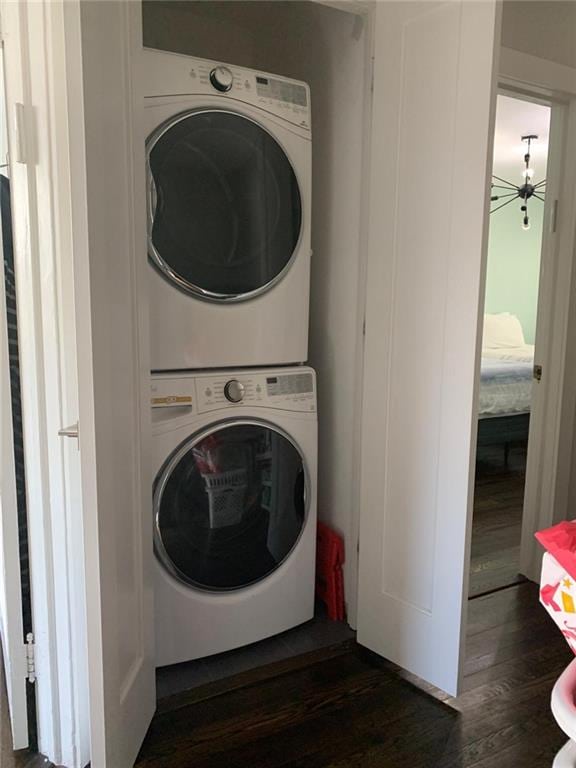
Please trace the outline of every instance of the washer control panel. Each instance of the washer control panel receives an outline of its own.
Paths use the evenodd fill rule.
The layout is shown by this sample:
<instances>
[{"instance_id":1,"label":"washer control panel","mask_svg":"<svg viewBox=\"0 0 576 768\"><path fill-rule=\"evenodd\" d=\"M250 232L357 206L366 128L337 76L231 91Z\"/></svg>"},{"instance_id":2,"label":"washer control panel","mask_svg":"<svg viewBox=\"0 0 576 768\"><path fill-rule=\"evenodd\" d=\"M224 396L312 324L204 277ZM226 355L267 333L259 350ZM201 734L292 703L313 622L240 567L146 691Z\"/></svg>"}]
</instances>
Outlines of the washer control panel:
<instances>
[{"instance_id":1,"label":"washer control panel","mask_svg":"<svg viewBox=\"0 0 576 768\"><path fill-rule=\"evenodd\" d=\"M237 407L241 405L258 406L309 412L315 411L316 405L314 373L308 368L301 371L286 371L260 372L228 375L224 373L216 375L197 376L195 381L198 412L202 413L225 407Z\"/></svg>"},{"instance_id":2,"label":"washer control panel","mask_svg":"<svg viewBox=\"0 0 576 768\"><path fill-rule=\"evenodd\" d=\"M244 398L245 388L244 384L236 379L232 379L226 383L224 387L224 394L227 400L233 403L240 403Z\"/></svg>"},{"instance_id":3,"label":"washer control panel","mask_svg":"<svg viewBox=\"0 0 576 768\"><path fill-rule=\"evenodd\" d=\"M153 376L151 386L151 405L153 409L170 409L174 416L208 412L229 408L236 408L244 406L274 408L282 410L302 412L316 412L316 397L315 374L311 368L232 373L178 375L172 374Z\"/></svg>"}]
</instances>

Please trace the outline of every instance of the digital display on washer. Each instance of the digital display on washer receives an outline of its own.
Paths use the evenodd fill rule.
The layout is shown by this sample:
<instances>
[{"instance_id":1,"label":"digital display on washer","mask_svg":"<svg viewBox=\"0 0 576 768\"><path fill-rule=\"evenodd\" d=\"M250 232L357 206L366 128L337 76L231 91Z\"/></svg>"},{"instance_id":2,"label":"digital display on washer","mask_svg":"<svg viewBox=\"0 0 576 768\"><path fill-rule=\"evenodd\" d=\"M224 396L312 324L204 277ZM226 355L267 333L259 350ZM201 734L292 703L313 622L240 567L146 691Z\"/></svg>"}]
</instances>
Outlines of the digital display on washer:
<instances>
[{"instance_id":1,"label":"digital display on washer","mask_svg":"<svg viewBox=\"0 0 576 768\"><path fill-rule=\"evenodd\" d=\"M266 379L268 396L294 395L312 393L313 391L313 377L311 373L303 373L299 374L294 374L269 377Z\"/></svg>"},{"instance_id":2,"label":"digital display on washer","mask_svg":"<svg viewBox=\"0 0 576 768\"><path fill-rule=\"evenodd\" d=\"M293 104L298 106L307 107L307 96L305 87L297 84L275 79L260 77L256 77L256 87L257 95L265 98L269 98Z\"/></svg>"}]
</instances>

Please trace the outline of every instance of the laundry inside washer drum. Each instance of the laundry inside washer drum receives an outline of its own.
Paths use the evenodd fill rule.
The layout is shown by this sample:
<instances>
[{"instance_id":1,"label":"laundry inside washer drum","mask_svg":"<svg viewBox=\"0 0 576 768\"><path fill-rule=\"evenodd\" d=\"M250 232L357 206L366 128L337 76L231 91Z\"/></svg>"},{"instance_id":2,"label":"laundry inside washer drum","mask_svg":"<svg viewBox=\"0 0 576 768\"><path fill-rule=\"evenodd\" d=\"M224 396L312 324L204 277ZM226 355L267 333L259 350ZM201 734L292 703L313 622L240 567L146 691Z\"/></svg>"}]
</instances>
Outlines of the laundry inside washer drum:
<instances>
[{"instance_id":1,"label":"laundry inside washer drum","mask_svg":"<svg viewBox=\"0 0 576 768\"><path fill-rule=\"evenodd\" d=\"M158 479L155 496L156 518L156 552L164 566L181 581L197 588L211 590L228 590L241 588L266 577L284 561L296 544L305 525L306 476L302 457L295 445L279 432L259 424L242 424L224 427L190 446L175 464L169 462Z\"/></svg>"},{"instance_id":2,"label":"laundry inside washer drum","mask_svg":"<svg viewBox=\"0 0 576 768\"><path fill-rule=\"evenodd\" d=\"M238 295L256 291L274 281L289 265L299 239L302 222L301 196L294 170L284 151L271 134L257 123L240 115L219 110L190 112L176 117L150 140L149 163L156 191L156 201L151 232L152 245L158 258L190 288L220 295Z\"/></svg>"}]
</instances>

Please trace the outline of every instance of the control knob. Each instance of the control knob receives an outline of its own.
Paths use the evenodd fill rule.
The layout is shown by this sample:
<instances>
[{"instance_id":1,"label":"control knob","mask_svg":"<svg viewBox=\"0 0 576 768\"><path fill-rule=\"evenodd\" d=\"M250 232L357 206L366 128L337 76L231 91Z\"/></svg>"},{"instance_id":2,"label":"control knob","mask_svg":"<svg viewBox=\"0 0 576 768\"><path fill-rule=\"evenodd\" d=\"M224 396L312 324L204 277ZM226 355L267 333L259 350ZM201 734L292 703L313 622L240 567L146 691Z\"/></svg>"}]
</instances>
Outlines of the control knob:
<instances>
[{"instance_id":1,"label":"control knob","mask_svg":"<svg viewBox=\"0 0 576 768\"><path fill-rule=\"evenodd\" d=\"M238 403L242 401L244 396L244 385L237 380L234 379L227 382L224 388L224 393L227 400L233 403Z\"/></svg>"},{"instance_id":2,"label":"control knob","mask_svg":"<svg viewBox=\"0 0 576 768\"><path fill-rule=\"evenodd\" d=\"M232 89L233 81L233 75L230 69L224 66L218 66L210 71L210 82L215 89L221 92L226 92Z\"/></svg>"}]
</instances>

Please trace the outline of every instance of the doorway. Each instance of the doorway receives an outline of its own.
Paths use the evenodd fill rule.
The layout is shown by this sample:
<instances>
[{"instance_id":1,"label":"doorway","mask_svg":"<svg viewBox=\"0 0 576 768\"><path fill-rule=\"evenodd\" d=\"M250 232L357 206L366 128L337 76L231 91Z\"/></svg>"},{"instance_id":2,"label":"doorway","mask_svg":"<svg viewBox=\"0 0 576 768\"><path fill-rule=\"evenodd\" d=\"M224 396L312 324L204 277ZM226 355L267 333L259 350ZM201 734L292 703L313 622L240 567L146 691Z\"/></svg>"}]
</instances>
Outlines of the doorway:
<instances>
[{"instance_id":1,"label":"doorway","mask_svg":"<svg viewBox=\"0 0 576 768\"><path fill-rule=\"evenodd\" d=\"M349 601L355 602L355 542L352 517L355 456L352 440L340 436L354 434L355 385L359 373L354 366L361 327L356 310L347 314L338 309L342 289L352 302L360 289L360 256L357 235L361 220L362 137L365 123L362 98L367 90L366 57L369 47L368 25L358 15L312 3L244 2L232 3L189 2L172 4L144 2L142 15L144 47L284 76L309 84L314 93L313 220L311 227L313 243L310 365L317 371L323 419L319 435L321 520L341 534L345 544L344 593ZM163 659L157 649L157 694L159 699L234 677L271 663L286 663L291 658L345 642L354 636L354 630L344 621L330 621L321 605L317 605L314 619L284 632L237 649L188 654L194 660L177 663ZM349 623L354 626L354 606L348 608ZM333 199L332 189L339 189L338 201ZM288 607L280 605L276 612L281 615ZM334 115L338 114L338 131L336 136ZM262 480L268 485L274 480L272 475Z\"/></svg>"},{"instance_id":2,"label":"doorway","mask_svg":"<svg viewBox=\"0 0 576 768\"><path fill-rule=\"evenodd\" d=\"M502 92L497 96L487 265L485 289L481 364L479 376L479 401L469 597L474 598L523 582L520 552L533 388L538 385L539 370L535 365L535 349L542 261L551 107Z\"/></svg>"}]
</instances>

